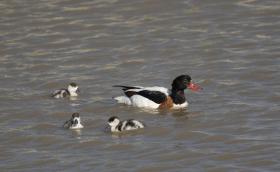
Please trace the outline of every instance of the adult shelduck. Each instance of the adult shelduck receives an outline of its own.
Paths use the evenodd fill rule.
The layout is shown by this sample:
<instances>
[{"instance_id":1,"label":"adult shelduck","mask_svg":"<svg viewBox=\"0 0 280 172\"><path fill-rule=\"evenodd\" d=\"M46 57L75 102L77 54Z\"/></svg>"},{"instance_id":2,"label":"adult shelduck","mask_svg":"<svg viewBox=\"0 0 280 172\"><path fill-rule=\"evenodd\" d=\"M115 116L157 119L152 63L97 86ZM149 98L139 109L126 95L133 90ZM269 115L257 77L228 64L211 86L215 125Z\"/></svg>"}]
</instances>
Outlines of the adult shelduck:
<instances>
[{"instance_id":1,"label":"adult shelduck","mask_svg":"<svg viewBox=\"0 0 280 172\"><path fill-rule=\"evenodd\" d=\"M144 128L144 124L139 121L132 119L121 121L120 120L118 117L114 116L113 116L108 119L108 123L110 127L111 132L119 132L123 131L134 130L142 128Z\"/></svg>"},{"instance_id":2,"label":"adult shelduck","mask_svg":"<svg viewBox=\"0 0 280 172\"><path fill-rule=\"evenodd\" d=\"M136 107L147 108L157 109L157 108L161 109L170 108L183 108L188 106L188 102L186 100L184 92L185 89L189 89L193 91L198 91L202 88L198 85L193 83L191 77L188 75L180 75L173 80L172 84L172 88L173 89L169 90L167 88L155 86L155 87L128 86L118 85L112 86L115 87L121 87L124 92L125 96L121 96L115 97L113 98L119 103L121 103L134 106Z\"/></svg>"},{"instance_id":3,"label":"adult shelduck","mask_svg":"<svg viewBox=\"0 0 280 172\"><path fill-rule=\"evenodd\" d=\"M78 96L78 94L80 91L77 84L75 83L71 83L69 84L67 89L64 88L57 90L54 91L51 96L55 98L64 98L68 96L70 97L74 97Z\"/></svg>"}]
</instances>

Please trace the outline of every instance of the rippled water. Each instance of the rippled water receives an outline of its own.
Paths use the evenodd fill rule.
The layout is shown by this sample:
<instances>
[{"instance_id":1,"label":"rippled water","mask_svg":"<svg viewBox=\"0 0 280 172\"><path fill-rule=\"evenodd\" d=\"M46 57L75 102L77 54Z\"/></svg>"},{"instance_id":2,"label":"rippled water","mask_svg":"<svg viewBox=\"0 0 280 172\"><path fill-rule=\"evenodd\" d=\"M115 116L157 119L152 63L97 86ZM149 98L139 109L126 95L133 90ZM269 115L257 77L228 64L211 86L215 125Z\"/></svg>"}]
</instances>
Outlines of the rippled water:
<instances>
[{"instance_id":1,"label":"rippled water","mask_svg":"<svg viewBox=\"0 0 280 172\"><path fill-rule=\"evenodd\" d=\"M1 81L0 92L0 138L0 171L134 171L138 172L219 171L280 171L280 149L279 127L280 97L279 86L280 66L279 50L280 38L280 0L238 0L234 1L216 0L149 0L141 1L119 0L99 0L85 1L63 0L50 1L46 0L1 0L0 5L0 77ZM190 107L184 110L152 112L116 104L111 98L122 93L119 89L110 87L115 84L141 85L148 86L158 85L169 87L173 78L181 74L188 74L205 89L199 93L186 92ZM119 115L122 119L133 118L143 121L148 127L143 130L113 136L105 130L107 119L113 115ZM65 86L71 81L78 82L83 94L76 100L53 100L48 95L54 90ZM62 124L69 118L73 112L80 112L85 128L80 132L70 131L62 128Z\"/></svg>"}]
</instances>

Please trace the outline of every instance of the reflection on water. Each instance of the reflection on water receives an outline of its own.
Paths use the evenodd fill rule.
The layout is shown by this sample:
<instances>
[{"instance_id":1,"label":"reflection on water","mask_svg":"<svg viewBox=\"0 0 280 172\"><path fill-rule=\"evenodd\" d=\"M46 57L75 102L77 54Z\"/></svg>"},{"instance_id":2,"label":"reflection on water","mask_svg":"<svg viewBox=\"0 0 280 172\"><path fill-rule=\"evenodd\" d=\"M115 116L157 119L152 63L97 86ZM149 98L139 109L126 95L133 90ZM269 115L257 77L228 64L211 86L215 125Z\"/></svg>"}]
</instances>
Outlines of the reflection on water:
<instances>
[{"instance_id":1,"label":"reflection on water","mask_svg":"<svg viewBox=\"0 0 280 172\"><path fill-rule=\"evenodd\" d=\"M75 130L71 130L73 137L78 138L76 139L81 139L81 137L80 137L82 134L82 130L80 129L73 129Z\"/></svg>"},{"instance_id":2,"label":"reflection on water","mask_svg":"<svg viewBox=\"0 0 280 172\"><path fill-rule=\"evenodd\" d=\"M279 50L279 21L280 1L267 0L207 1L196 0L150 1L106 0L80 1L61 0L53 1L43 1L11 0L0 2L1 19L0 40L0 93L0 125L1 129L0 162L1 171L117 171L161 171L279 171L279 82L280 71ZM188 74L204 88L199 94L186 91L189 108L179 110L154 110L140 109L117 104L110 98L120 94L120 90L111 87L116 84L171 87L172 79L181 74ZM115 115L123 119L136 119L144 122L147 127L138 131L113 134L105 129L109 117ZM82 90L81 95L74 99L52 99L49 95L51 91L66 85L74 80ZM75 112L81 113L85 128L81 130L67 130L60 126Z\"/></svg>"}]
</instances>

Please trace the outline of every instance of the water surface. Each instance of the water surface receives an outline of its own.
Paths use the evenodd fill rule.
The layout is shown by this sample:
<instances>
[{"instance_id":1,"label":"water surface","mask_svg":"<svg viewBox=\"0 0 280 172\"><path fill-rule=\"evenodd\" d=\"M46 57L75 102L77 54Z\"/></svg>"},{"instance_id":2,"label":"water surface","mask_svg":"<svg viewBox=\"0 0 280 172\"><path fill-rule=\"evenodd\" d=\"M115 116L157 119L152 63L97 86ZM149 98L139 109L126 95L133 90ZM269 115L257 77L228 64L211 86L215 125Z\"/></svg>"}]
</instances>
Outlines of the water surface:
<instances>
[{"instance_id":1,"label":"water surface","mask_svg":"<svg viewBox=\"0 0 280 172\"><path fill-rule=\"evenodd\" d=\"M280 2L275 0L238 0L234 1L214 0L151 0L141 1L119 0L102 0L84 1L62 0L51 1L41 0L12 0L0 2L0 110L1 144L0 167L2 171L115 171L158 172L201 171L279 171L280 137L279 139L280 65L279 53ZM205 89L199 93L186 92L190 107L182 110L153 112L116 104L111 98L122 93L119 89L111 87L115 84L119 84L170 87L171 81L180 74L188 74ZM116 115L123 119L134 118L143 121L148 127L143 130L117 135L106 132L106 121L111 115ZM54 100L48 96L53 90L63 87L73 81L78 83L82 91L82 95L75 100ZM70 131L62 128L63 123L69 118L73 112L80 112L85 128L80 132Z\"/></svg>"}]
</instances>

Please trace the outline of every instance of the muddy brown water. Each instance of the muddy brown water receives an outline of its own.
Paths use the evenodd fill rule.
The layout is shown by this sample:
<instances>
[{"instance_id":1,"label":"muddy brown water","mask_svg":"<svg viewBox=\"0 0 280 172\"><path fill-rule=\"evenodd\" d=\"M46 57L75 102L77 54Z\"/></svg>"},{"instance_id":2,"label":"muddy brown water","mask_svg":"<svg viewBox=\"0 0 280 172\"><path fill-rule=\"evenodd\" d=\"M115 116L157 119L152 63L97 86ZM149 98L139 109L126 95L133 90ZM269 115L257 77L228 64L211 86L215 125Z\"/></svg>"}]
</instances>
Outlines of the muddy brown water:
<instances>
[{"instance_id":1,"label":"muddy brown water","mask_svg":"<svg viewBox=\"0 0 280 172\"><path fill-rule=\"evenodd\" d=\"M149 0L141 1L119 0L99 0L85 1L63 0L50 1L44 0L1 0L0 5L0 127L0 171L87 171L158 172L207 171L279 171L280 139L279 135L280 89L280 56L279 48L280 42L280 0L238 0L234 1L216 0ZM190 105L188 109L165 111L148 111L116 104L110 97L122 94L118 88L111 88L115 84L119 84L170 87L171 79L180 74L188 74L205 89L199 93L185 92ZM116 115L123 119L134 118L142 121L147 125L147 129L116 135L106 132L106 121L111 115ZM77 100L54 100L48 96L53 90L64 87L71 81L78 82L82 92ZM70 117L73 112L79 112L85 127L81 132L70 131L62 128L62 124Z\"/></svg>"}]
</instances>

